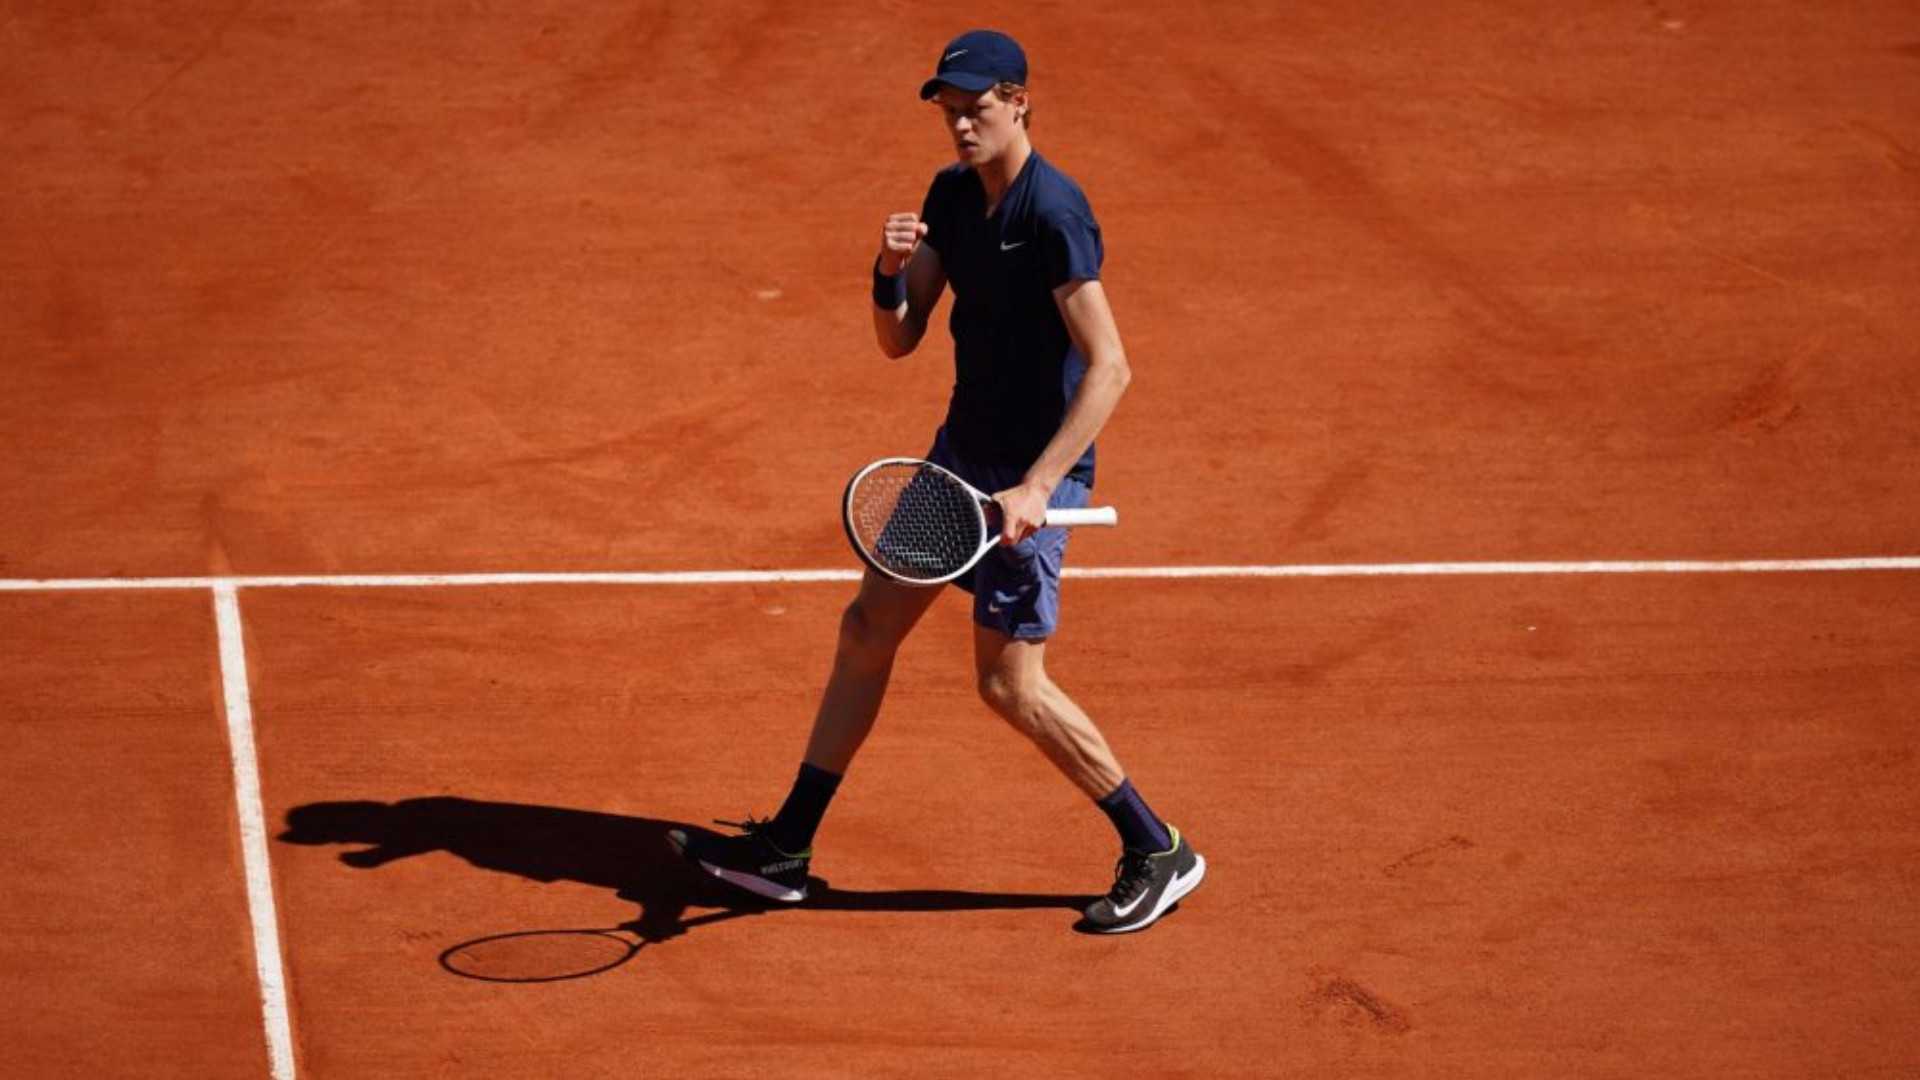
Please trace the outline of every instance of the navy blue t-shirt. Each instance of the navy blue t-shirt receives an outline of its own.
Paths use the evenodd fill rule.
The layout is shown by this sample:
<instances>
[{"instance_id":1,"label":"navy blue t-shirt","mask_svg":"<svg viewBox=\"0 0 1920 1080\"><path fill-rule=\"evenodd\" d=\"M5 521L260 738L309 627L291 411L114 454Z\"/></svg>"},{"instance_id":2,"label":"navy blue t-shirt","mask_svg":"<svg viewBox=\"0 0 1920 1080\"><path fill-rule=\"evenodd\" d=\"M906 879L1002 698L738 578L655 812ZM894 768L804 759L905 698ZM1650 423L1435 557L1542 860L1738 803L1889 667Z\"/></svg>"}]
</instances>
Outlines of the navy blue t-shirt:
<instances>
[{"instance_id":1,"label":"navy blue t-shirt","mask_svg":"<svg viewBox=\"0 0 1920 1080\"><path fill-rule=\"evenodd\" d=\"M965 461L1025 469L1034 462L1057 431L1085 372L1085 360L1074 346L1052 292L1067 281L1098 279L1104 254L1100 229L1080 187L1034 152L990 216L986 214L986 193L976 173L963 163L944 169L934 177L920 217L929 227L925 242L938 252L955 298L948 323L955 343L956 380L945 424L950 447ZM1091 486L1095 453L1091 445L1068 474Z\"/></svg>"}]
</instances>

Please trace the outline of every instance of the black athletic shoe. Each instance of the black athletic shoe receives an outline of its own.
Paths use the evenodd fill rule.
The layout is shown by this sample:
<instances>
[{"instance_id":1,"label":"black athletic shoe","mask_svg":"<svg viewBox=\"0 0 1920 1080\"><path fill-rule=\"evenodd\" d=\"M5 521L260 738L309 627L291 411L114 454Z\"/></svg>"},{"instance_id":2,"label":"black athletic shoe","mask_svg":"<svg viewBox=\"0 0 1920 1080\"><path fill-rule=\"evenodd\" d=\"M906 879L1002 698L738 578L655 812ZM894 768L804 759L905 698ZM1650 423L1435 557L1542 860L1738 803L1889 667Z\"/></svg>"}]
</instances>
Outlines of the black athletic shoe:
<instances>
[{"instance_id":1,"label":"black athletic shoe","mask_svg":"<svg viewBox=\"0 0 1920 1080\"><path fill-rule=\"evenodd\" d=\"M806 898L811 849L795 854L782 851L767 838L764 831L770 823L749 818L743 822L715 822L742 830L740 835L726 836L675 829L668 832L669 841L698 866L713 876L764 898L784 903L798 903Z\"/></svg>"},{"instance_id":2,"label":"black athletic shoe","mask_svg":"<svg viewBox=\"0 0 1920 1080\"><path fill-rule=\"evenodd\" d=\"M1159 919L1176 903L1200 884L1206 873L1206 862L1174 827L1169 824L1168 829L1174 842L1170 850L1158 854L1125 850L1116 867L1115 882L1107 895L1085 909L1085 929L1102 933L1121 933L1145 929Z\"/></svg>"}]
</instances>

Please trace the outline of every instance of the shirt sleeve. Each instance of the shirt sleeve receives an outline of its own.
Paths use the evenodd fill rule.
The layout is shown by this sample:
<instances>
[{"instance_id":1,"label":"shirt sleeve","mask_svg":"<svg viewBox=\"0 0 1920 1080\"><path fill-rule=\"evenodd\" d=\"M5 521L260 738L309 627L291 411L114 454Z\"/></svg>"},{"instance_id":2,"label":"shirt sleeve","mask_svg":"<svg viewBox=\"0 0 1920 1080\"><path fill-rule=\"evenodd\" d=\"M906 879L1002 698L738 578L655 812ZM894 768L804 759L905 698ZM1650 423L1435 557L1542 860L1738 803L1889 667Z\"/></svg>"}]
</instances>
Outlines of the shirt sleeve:
<instances>
[{"instance_id":1,"label":"shirt sleeve","mask_svg":"<svg viewBox=\"0 0 1920 1080\"><path fill-rule=\"evenodd\" d=\"M1104 256L1100 227L1089 215L1073 209L1063 209L1042 215L1038 231L1050 288L1057 288L1071 280L1098 280Z\"/></svg>"},{"instance_id":2,"label":"shirt sleeve","mask_svg":"<svg viewBox=\"0 0 1920 1080\"><path fill-rule=\"evenodd\" d=\"M936 174L923 201L920 220L928 226L928 233L923 242L934 249L945 260L949 256L949 229L952 200L952 185L948 182L950 173L943 171Z\"/></svg>"}]
</instances>

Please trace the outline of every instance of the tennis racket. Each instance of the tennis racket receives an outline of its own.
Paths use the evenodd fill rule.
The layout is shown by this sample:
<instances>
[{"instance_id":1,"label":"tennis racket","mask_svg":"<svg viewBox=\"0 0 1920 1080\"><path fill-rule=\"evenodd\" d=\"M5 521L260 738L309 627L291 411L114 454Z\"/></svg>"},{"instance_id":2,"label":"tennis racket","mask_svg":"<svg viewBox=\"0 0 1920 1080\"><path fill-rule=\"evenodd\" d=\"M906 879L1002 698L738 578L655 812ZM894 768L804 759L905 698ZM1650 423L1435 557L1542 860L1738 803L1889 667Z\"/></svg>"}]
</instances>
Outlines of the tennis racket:
<instances>
[{"instance_id":1,"label":"tennis racket","mask_svg":"<svg viewBox=\"0 0 1920 1080\"><path fill-rule=\"evenodd\" d=\"M886 458L865 466L849 480L843 502L843 525L856 554L875 571L901 583L930 586L952 581L967 572L1000 540L999 508L992 498L943 467L915 458ZM1044 521L1047 527L1117 526L1117 511L1111 507L1048 510Z\"/></svg>"}]
</instances>

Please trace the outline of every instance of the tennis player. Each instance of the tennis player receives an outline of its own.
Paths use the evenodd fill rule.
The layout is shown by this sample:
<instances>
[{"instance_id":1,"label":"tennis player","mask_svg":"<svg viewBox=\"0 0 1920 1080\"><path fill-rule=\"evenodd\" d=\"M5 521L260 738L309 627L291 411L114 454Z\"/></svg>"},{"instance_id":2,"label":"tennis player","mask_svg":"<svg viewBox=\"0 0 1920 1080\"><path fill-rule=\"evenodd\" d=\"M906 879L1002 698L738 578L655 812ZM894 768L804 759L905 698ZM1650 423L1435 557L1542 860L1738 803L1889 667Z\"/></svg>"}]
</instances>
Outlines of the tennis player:
<instances>
[{"instance_id":1,"label":"tennis player","mask_svg":"<svg viewBox=\"0 0 1920 1080\"><path fill-rule=\"evenodd\" d=\"M1095 478L1094 441L1130 382L1129 366L1099 278L1103 255L1101 231L1079 186L1033 150L1029 137L1032 109L1024 50L1005 34L976 29L949 42L919 96L936 104L959 161L935 175L921 211L887 217L873 274L873 321L880 350L893 359L914 352L945 286L955 291L950 321L957 377L947 414L927 457L992 495L1002 514L1003 543L957 583L972 594L978 692L992 709L1030 739L1114 823L1123 849L1109 893L1085 910L1085 928L1105 932L1136 931L1152 925L1205 876L1205 861L1177 829L1159 819L1132 784L1096 725L1044 670L1045 645L1058 626L1061 569L1068 531L1041 527L1048 507L1085 507ZM843 776L876 719L898 648L941 590L897 584L870 570L842 619L835 660L796 782L774 819L739 823L740 835L676 836L693 860L716 876L776 902L804 900L813 837Z\"/></svg>"}]
</instances>

